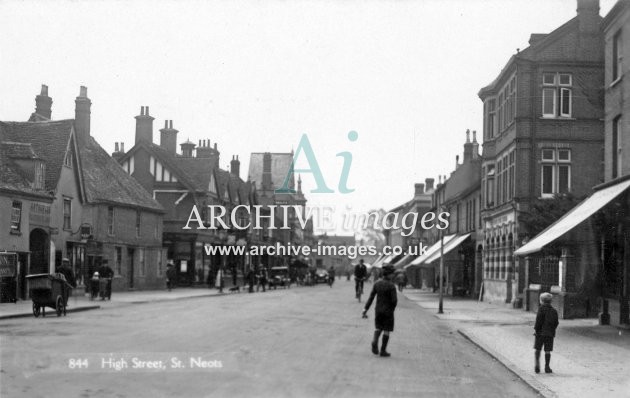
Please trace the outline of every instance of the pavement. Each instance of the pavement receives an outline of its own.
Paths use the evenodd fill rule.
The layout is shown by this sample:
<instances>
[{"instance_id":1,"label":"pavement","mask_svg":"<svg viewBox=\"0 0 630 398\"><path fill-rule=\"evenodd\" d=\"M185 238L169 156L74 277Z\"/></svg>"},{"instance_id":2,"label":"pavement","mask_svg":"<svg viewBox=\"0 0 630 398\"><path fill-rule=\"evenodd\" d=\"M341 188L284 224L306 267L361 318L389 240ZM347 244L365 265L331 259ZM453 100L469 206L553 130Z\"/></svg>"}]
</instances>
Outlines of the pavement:
<instances>
[{"instance_id":1,"label":"pavement","mask_svg":"<svg viewBox=\"0 0 630 398\"><path fill-rule=\"evenodd\" d=\"M68 300L67 313L91 310L151 302L155 302L194 298L198 297L221 296L217 289L200 288L174 288L170 291L166 290L157 290L114 292L112 294L112 300L102 300L99 298L92 300L81 291L75 289L72 295ZM31 300L18 300L18 303L4 303L0 304L0 320L33 316ZM47 316L55 316L55 311L51 308L47 308L46 311ZM224 292L229 291L224 288Z\"/></svg>"},{"instance_id":2,"label":"pavement","mask_svg":"<svg viewBox=\"0 0 630 398\"><path fill-rule=\"evenodd\" d=\"M419 290L410 289L403 292L405 296L422 308L433 312L438 319L455 323L458 332L492 356L545 397L630 397L630 331L612 326L599 326L597 319L560 320L550 364L553 374L534 373L533 327L536 314L502 305L468 299L444 297L443 304L443 314L438 314L438 294ZM544 354L540 360L544 366Z\"/></svg>"}]
</instances>

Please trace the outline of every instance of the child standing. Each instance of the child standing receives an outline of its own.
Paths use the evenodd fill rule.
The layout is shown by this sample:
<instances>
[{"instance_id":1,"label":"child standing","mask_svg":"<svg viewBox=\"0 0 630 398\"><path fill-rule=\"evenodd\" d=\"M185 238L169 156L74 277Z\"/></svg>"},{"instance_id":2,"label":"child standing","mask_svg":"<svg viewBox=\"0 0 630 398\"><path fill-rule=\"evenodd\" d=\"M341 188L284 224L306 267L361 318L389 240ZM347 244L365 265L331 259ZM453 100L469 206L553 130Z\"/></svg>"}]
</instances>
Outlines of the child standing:
<instances>
[{"instance_id":1,"label":"child standing","mask_svg":"<svg viewBox=\"0 0 630 398\"><path fill-rule=\"evenodd\" d=\"M551 305L553 296L549 293L544 293L540 295L540 306L538 310L535 325L535 342L534 346L535 352L535 372L540 373L540 358L541 350L544 346L545 354L545 373L553 373L549 365L555 336L556 329L559 323L557 311Z\"/></svg>"}]
</instances>

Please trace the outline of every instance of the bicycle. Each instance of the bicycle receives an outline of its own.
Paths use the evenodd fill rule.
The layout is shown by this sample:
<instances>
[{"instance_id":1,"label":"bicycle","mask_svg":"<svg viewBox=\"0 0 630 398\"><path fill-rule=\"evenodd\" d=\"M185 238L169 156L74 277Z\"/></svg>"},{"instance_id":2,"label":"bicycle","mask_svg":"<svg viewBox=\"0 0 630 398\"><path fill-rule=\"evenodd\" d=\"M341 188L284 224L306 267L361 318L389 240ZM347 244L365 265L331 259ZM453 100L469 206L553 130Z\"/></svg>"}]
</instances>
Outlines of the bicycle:
<instances>
[{"instance_id":1,"label":"bicycle","mask_svg":"<svg viewBox=\"0 0 630 398\"><path fill-rule=\"evenodd\" d=\"M365 278L356 279L355 277L356 284L355 293L356 293L356 297L359 303L361 302L361 296L363 293L364 282Z\"/></svg>"}]
</instances>

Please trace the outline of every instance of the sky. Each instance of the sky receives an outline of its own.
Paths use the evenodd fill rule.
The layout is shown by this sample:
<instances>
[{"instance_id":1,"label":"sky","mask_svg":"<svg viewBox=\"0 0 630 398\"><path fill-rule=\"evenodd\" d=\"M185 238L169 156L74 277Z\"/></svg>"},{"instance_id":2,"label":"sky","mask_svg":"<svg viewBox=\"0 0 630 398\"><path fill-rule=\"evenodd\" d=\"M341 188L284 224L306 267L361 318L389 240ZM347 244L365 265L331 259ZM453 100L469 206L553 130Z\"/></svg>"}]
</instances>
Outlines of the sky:
<instances>
[{"instance_id":1,"label":"sky","mask_svg":"<svg viewBox=\"0 0 630 398\"><path fill-rule=\"evenodd\" d=\"M326 184L335 193L313 194L316 184L311 174L302 174L303 188L311 206L333 206L337 217L343 212L363 212L377 208L391 209L411 199L416 183L453 172L456 155L462 155L466 129L477 130L482 137L482 104L477 95L479 89L491 82L518 48L525 49L531 33L549 33L576 15L576 0L458 0L378 1L374 0L162 1L22 1L0 0L0 121L26 121L35 106L34 99L43 83L49 86L53 119L74 118L74 100L83 84L92 102L91 133L110 154L116 142L124 142L127 150L134 145L135 121L141 106L149 106L154 120L154 142L159 143L159 130L168 118L179 131L178 141L209 139L221 151L221 167L228 169L232 155L239 155L242 178L246 179L250 152L288 152L298 148L302 136L307 135ZM352 193L340 193L338 188L343 162L338 152L352 153L347 183ZM602 17L613 7L615 0L600 0ZM348 140L348 131L358 132L357 141ZM307 165L302 157L297 167Z\"/></svg>"}]
</instances>

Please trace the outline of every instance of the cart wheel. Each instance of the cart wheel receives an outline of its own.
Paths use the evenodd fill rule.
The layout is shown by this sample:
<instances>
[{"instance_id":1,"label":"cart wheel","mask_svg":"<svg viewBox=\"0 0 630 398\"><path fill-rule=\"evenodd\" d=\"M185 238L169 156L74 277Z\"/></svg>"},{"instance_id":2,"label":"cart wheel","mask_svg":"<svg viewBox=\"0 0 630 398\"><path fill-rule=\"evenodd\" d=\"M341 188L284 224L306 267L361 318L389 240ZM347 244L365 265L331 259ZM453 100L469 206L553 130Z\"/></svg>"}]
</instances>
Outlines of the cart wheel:
<instances>
[{"instance_id":1,"label":"cart wheel","mask_svg":"<svg viewBox=\"0 0 630 398\"><path fill-rule=\"evenodd\" d=\"M56 302L56 312L58 317L60 317L65 310L64 302L62 297L60 296L58 296Z\"/></svg>"},{"instance_id":2,"label":"cart wheel","mask_svg":"<svg viewBox=\"0 0 630 398\"><path fill-rule=\"evenodd\" d=\"M39 317L40 313L40 308L38 304L34 303L33 304L33 313L35 317Z\"/></svg>"}]
</instances>

